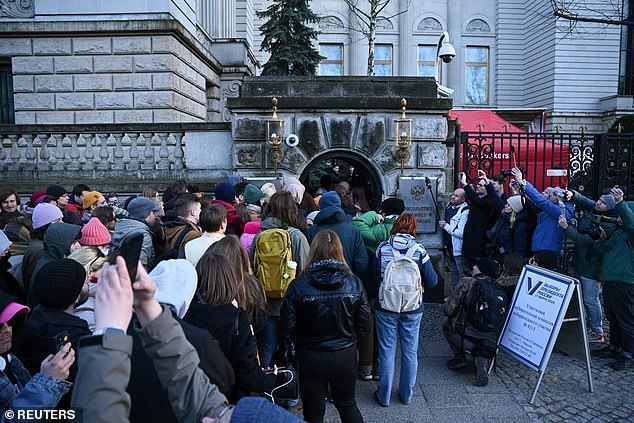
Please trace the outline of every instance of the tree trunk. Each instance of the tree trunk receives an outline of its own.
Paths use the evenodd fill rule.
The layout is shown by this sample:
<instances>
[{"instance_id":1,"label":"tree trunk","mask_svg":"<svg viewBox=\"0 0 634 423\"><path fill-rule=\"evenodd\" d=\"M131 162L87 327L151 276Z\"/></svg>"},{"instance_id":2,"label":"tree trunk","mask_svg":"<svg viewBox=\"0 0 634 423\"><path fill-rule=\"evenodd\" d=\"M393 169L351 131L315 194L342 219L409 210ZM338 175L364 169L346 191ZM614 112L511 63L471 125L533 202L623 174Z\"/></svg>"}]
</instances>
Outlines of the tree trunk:
<instances>
[{"instance_id":1,"label":"tree trunk","mask_svg":"<svg viewBox=\"0 0 634 423\"><path fill-rule=\"evenodd\" d=\"M374 40L376 37L376 19L373 18L370 24L370 31L368 37L368 76L374 76Z\"/></svg>"}]
</instances>

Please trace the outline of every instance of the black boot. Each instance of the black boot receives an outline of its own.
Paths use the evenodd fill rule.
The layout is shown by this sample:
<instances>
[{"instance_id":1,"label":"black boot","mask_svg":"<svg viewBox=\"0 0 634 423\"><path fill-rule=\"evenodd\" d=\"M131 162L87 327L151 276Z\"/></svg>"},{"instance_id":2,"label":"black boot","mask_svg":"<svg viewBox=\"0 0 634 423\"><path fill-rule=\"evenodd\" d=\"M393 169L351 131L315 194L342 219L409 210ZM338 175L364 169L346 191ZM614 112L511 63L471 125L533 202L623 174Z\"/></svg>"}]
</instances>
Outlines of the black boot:
<instances>
[{"instance_id":1,"label":"black boot","mask_svg":"<svg viewBox=\"0 0 634 423\"><path fill-rule=\"evenodd\" d=\"M457 370L465 368L467 365L465 354L455 354L455 357L447 361L447 368L453 370Z\"/></svg>"},{"instance_id":2,"label":"black boot","mask_svg":"<svg viewBox=\"0 0 634 423\"><path fill-rule=\"evenodd\" d=\"M488 383L488 374L486 366L487 359L483 357L474 357L475 373L475 386L486 386Z\"/></svg>"}]
</instances>

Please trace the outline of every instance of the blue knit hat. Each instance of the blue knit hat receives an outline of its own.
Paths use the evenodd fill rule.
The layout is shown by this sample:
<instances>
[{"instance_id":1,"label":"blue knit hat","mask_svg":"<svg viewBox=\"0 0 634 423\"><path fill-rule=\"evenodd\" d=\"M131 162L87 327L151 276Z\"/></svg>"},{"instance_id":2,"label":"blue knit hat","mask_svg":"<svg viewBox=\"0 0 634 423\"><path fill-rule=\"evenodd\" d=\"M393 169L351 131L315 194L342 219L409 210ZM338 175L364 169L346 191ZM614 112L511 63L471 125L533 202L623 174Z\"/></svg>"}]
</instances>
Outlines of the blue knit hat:
<instances>
[{"instance_id":1,"label":"blue knit hat","mask_svg":"<svg viewBox=\"0 0 634 423\"><path fill-rule=\"evenodd\" d=\"M236 194L235 186L227 182L216 185L215 194L215 199L223 201L231 204L234 201Z\"/></svg>"},{"instance_id":2,"label":"blue knit hat","mask_svg":"<svg viewBox=\"0 0 634 423\"><path fill-rule=\"evenodd\" d=\"M337 207L341 207L341 200L338 194L334 191L329 191L320 198L319 203L319 208L323 210L324 208L333 206Z\"/></svg>"}]
</instances>

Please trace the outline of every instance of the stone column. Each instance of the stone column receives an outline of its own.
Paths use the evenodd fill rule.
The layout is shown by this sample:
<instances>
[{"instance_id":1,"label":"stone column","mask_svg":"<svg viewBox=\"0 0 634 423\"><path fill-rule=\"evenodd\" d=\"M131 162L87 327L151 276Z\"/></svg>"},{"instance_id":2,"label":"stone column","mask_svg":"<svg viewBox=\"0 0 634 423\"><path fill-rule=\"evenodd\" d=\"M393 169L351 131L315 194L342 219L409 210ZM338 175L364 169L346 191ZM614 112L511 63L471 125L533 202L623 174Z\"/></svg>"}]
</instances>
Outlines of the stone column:
<instances>
[{"instance_id":1,"label":"stone column","mask_svg":"<svg viewBox=\"0 0 634 423\"><path fill-rule=\"evenodd\" d=\"M367 53L367 40L358 32L348 28L349 45L348 54L344 56L346 61L344 64L344 74L350 76L361 76L366 75ZM349 9L348 18L350 28L358 28L357 16Z\"/></svg>"},{"instance_id":2,"label":"stone column","mask_svg":"<svg viewBox=\"0 0 634 423\"><path fill-rule=\"evenodd\" d=\"M465 61L461 38L462 26L461 0L449 0L447 3L447 31L449 35L449 39L456 50L456 56L452 62L447 65L443 64L444 67L443 72L448 77L444 79L444 85L455 90L454 97L454 105L456 105L464 103L464 92L462 80L464 61Z\"/></svg>"},{"instance_id":3,"label":"stone column","mask_svg":"<svg viewBox=\"0 0 634 423\"><path fill-rule=\"evenodd\" d=\"M415 76L417 72L412 72L411 57L412 46L410 45L412 37L411 38L412 33L410 25L410 11L408 8L409 1L405 0L400 0L399 5L399 12L406 11L399 15L399 20L398 24L399 30L399 69L398 76Z\"/></svg>"}]
</instances>

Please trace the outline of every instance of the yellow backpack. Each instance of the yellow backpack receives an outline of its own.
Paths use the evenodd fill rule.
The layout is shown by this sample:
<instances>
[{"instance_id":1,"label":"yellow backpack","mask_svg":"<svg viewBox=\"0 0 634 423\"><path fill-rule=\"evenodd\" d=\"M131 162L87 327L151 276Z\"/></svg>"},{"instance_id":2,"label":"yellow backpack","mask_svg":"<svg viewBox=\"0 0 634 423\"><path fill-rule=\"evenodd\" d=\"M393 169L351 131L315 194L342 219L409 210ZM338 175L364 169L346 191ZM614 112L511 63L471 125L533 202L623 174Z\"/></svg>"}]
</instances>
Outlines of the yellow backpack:
<instances>
[{"instance_id":1,"label":"yellow backpack","mask_svg":"<svg viewBox=\"0 0 634 423\"><path fill-rule=\"evenodd\" d=\"M262 284L266 298L277 299L284 298L289 285L294 279L296 275L296 269L288 267L288 262L293 260L292 255L290 233L284 229L276 228L262 231L257 237L254 256L254 268L255 274Z\"/></svg>"}]
</instances>

